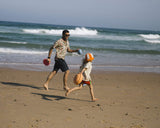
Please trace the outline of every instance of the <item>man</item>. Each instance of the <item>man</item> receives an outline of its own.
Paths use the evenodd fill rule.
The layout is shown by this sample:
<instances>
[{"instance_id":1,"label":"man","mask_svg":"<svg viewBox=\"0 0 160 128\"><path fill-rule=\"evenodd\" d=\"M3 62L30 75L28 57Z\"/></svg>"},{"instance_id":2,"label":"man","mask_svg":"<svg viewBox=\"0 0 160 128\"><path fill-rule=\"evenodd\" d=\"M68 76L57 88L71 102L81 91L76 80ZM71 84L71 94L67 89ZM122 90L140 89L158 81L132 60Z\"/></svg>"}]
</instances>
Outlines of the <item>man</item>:
<instances>
[{"instance_id":1,"label":"man","mask_svg":"<svg viewBox=\"0 0 160 128\"><path fill-rule=\"evenodd\" d=\"M53 46L50 47L48 55L48 60L50 63L50 59L53 49L56 49L55 62L54 67L52 72L50 72L49 76L48 76L46 81L43 86L47 91L48 89L48 85L50 80L55 76L59 69L61 69L64 74L63 78L64 90L69 90L69 87L67 85L67 81L70 70L69 72L69 68L65 60L65 56L67 52L71 52L70 53L74 52L78 52L78 48L77 50L74 50L70 49L69 43L68 39L70 35L68 30L64 30L62 33L62 38L55 42Z\"/></svg>"}]
</instances>

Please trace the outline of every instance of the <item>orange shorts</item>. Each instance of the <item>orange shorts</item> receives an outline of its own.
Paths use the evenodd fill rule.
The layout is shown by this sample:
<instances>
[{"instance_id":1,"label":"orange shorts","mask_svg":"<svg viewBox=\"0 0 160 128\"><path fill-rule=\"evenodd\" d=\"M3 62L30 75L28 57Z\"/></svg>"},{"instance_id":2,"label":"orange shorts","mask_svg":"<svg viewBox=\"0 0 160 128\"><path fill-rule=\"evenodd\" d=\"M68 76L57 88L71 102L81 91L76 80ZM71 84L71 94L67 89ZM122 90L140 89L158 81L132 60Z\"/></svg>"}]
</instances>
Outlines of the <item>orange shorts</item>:
<instances>
[{"instance_id":1,"label":"orange shorts","mask_svg":"<svg viewBox=\"0 0 160 128\"><path fill-rule=\"evenodd\" d=\"M90 85L91 81L86 81L82 80L82 84L85 84Z\"/></svg>"}]
</instances>

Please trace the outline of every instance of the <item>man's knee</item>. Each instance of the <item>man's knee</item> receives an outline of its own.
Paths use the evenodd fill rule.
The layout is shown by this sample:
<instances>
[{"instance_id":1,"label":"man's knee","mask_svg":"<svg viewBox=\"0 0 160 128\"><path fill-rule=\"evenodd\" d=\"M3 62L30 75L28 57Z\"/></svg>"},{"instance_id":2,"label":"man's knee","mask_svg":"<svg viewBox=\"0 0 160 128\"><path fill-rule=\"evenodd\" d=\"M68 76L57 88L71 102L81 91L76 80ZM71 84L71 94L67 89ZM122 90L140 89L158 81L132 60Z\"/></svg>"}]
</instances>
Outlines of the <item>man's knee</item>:
<instances>
[{"instance_id":1,"label":"man's knee","mask_svg":"<svg viewBox=\"0 0 160 128\"><path fill-rule=\"evenodd\" d=\"M54 70L50 73L53 75L56 75L57 73L58 72Z\"/></svg>"},{"instance_id":2,"label":"man's knee","mask_svg":"<svg viewBox=\"0 0 160 128\"><path fill-rule=\"evenodd\" d=\"M67 79L70 71L68 70L66 71L65 71L64 75L64 79Z\"/></svg>"},{"instance_id":3,"label":"man's knee","mask_svg":"<svg viewBox=\"0 0 160 128\"><path fill-rule=\"evenodd\" d=\"M66 73L64 74L69 74L70 72L70 70L68 70L64 72Z\"/></svg>"}]
</instances>

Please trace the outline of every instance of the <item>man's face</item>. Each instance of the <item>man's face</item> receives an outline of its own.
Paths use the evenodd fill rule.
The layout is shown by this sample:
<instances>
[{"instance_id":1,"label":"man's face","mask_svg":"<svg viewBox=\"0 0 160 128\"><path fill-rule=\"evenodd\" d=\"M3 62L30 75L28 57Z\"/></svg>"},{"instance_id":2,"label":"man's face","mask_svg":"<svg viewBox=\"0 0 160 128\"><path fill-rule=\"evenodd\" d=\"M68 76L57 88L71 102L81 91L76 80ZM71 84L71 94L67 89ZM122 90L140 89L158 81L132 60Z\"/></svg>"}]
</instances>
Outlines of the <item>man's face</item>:
<instances>
[{"instance_id":1,"label":"man's face","mask_svg":"<svg viewBox=\"0 0 160 128\"><path fill-rule=\"evenodd\" d=\"M67 40L68 40L68 39L70 35L69 33L65 33L63 36L64 39Z\"/></svg>"}]
</instances>

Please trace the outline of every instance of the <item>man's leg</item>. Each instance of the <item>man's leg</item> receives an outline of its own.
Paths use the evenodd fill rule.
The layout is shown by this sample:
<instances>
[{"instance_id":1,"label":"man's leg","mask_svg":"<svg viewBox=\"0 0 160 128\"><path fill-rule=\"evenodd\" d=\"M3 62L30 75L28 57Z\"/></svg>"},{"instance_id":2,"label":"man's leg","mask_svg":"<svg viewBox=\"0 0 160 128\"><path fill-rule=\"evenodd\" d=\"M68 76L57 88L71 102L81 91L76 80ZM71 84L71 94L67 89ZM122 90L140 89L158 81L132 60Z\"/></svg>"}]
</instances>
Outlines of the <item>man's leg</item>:
<instances>
[{"instance_id":1,"label":"man's leg","mask_svg":"<svg viewBox=\"0 0 160 128\"><path fill-rule=\"evenodd\" d=\"M48 90L48 85L50 81L53 77L54 76L56 75L57 71L52 71L48 76L46 81L43 86L45 89L46 90Z\"/></svg>"},{"instance_id":2,"label":"man's leg","mask_svg":"<svg viewBox=\"0 0 160 128\"><path fill-rule=\"evenodd\" d=\"M64 89L65 90L69 90L69 87L67 85L68 76L70 71L68 70L66 71L65 71L63 79Z\"/></svg>"}]
</instances>

